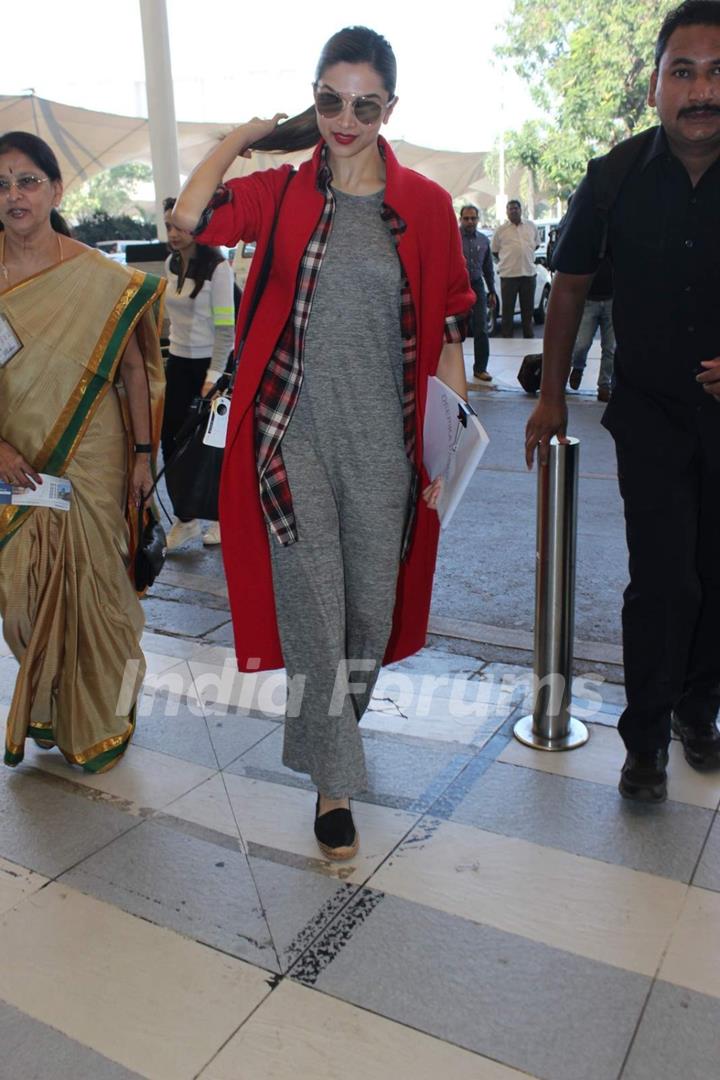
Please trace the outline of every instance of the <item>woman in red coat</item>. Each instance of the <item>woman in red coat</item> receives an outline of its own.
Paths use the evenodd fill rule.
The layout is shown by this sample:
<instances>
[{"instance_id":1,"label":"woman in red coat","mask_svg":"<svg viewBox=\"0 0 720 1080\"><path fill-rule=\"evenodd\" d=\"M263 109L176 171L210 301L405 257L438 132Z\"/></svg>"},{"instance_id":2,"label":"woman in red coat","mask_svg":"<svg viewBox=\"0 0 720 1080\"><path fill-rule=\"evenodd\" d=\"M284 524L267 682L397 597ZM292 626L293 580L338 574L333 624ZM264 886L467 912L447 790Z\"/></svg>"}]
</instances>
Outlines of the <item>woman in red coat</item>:
<instances>
[{"instance_id":1,"label":"woman in red coat","mask_svg":"<svg viewBox=\"0 0 720 1080\"><path fill-rule=\"evenodd\" d=\"M289 681L283 762L310 775L318 790L314 831L323 854L336 860L354 856L359 843L348 800L368 785L358 723L368 705L381 663L402 658L424 646L438 536L438 484L428 484L422 465L422 434L428 376L436 374L464 397L466 390L461 340L463 319L473 303L451 200L440 187L399 164L380 132L396 106L396 60L387 41L370 29L351 26L330 38L316 70L313 108L289 121L254 119L231 132L193 172L177 202L174 217L180 227L195 230L201 243L234 245L241 240L258 242L243 304L249 303L276 216L272 268L245 344L232 401L220 505L224 556L240 670L286 667ZM235 157L256 150L296 150L312 146L315 154L293 175L288 165L221 184Z\"/></svg>"}]
</instances>

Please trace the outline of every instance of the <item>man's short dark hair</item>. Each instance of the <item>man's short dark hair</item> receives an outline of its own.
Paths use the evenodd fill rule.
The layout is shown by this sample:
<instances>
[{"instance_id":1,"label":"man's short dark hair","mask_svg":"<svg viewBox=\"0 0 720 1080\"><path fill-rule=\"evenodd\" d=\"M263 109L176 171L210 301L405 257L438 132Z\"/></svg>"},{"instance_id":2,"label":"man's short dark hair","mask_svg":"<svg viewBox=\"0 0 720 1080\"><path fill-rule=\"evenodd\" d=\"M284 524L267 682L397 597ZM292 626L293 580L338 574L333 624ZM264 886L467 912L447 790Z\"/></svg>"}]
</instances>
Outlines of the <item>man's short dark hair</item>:
<instances>
[{"instance_id":1,"label":"man's short dark hair","mask_svg":"<svg viewBox=\"0 0 720 1080\"><path fill-rule=\"evenodd\" d=\"M522 205L519 199L509 199L506 205L506 209L512 206L516 206L522 210Z\"/></svg>"},{"instance_id":2,"label":"man's short dark hair","mask_svg":"<svg viewBox=\"0 0 720 1080\"><path fill-rule=\"evenodd\" d=\"M696 25L720 26L720 0L686 0L680 6L668 12L660 29L655 48L655 67L658 68L671 36L678 27Z\"/></svg>"},{"instance_id":3,"label":"man's short dark hair","mask_svg":"<svg viewBox=\"0 0 720 1080\"><path fill-rule=\"evenodd\" d=\"M479 217L479 212L478 207L473 204L466 204L461 207L460 212L460 216L467 210L474 211Z\"/></svg>"}]
</instances>

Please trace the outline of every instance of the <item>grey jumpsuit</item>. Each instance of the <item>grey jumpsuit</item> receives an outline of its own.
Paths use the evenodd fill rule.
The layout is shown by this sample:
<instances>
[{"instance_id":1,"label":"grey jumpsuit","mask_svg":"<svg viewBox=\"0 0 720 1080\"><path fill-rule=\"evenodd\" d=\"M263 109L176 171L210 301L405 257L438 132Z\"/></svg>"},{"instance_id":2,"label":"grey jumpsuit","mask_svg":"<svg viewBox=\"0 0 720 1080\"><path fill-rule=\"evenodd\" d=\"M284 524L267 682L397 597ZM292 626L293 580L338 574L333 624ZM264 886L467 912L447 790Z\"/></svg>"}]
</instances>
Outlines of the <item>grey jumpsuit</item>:
<instances>
[{"instance_id":1,"label":"grey jumpsuit","mask_svg":"<svg viewBox=\"0 0 720 1080\"><path fill-rule=\"evenodd\" d=\"M391 630L403 530L408 508L411 468L404 447L402 404L401 267L390 232L379 216L384 193L354 197L334 189L336 206L332 229L315 290L304 347L304 377L300 395L282 443L298 531L298 541L285 547L270 538L274 593L282 649L291 690L286 719L283 763L292 769L309 774L320 792L329 797L352 795L368 787L359 721L368 705Z\"/></svg>"}]
</instances>

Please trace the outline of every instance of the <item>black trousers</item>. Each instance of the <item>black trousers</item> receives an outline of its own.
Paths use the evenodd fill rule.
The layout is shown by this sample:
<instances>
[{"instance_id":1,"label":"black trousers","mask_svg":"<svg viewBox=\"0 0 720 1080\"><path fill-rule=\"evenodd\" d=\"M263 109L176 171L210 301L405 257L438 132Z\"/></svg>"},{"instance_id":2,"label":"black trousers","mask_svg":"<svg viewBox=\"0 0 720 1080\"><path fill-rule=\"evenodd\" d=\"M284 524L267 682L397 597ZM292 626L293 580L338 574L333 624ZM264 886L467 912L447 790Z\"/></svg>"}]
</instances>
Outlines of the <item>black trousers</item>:
<instances>
[{"instance_id":1,"label":"black trousers","mask_svg":"<svg viewBox=\"0 0 720 1080\"><path fill-rule=\"evenodd\" d=\"M502 337L512 337L515 307L519 294L523 337L528 338L534 338L533 316L536 275L523 277L509 277L501 278L501 295L502 299L501 322Z\"/></svg>"},{"instance_id":2,"label":"black trousers","mask_svg":"<svg viewBox=\"0 0 720 1080\"><path fill-rule=\"evenodd\" d=\"M206 379L211 357L201 358L184 358L169 353L166 364L166 391L161 438L163 459L166 463L175 448L175 436L187 417L192 400L201 393L202 387Z\"/></svg>"},{"instance_id":3,"label":"black trousers","mask_svg":"<svg viewBox=\"0 0 720 1080\"><path fill-rule=\"evenodd\" d=\"M603 419L616 444L620 489L624 504L629 559L630 581L624 594L622 621L627 706L618 728L628 750L642 752L667 746L670 740L670 713L673 708L689 721L716 716L720 705L720 406L707 396L696 406L656 400L618 386Z\"/></svg>"},{"instance_id":4,"label":"black trousers","mask_svg":"<svg viewBox=\"0 0 720 1080\"><path fill-rule=\"evenodd\" d=\"M474 343L474 356L473 371L476 376L487 370L489 358L489 338L487 326L487 296L483 279L470 283L476 295L476 302L471 312L468 330L473 335Z\"/></svg>"}]
</instances>

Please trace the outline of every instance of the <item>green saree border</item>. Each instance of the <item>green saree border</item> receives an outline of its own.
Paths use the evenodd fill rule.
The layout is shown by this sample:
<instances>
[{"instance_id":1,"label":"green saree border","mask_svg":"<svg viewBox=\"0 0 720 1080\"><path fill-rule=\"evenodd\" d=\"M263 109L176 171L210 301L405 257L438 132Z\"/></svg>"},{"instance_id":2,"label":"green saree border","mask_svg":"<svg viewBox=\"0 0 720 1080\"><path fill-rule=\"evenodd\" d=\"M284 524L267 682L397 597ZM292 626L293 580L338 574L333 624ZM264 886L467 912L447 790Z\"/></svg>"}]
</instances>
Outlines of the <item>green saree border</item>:
<instances>
[{"instance_id":1,"label":"green saree border","mask_svg":"<svg viewBox=\"0 0 720 1080\"><path fill-rule=\"evenodd\" d=\"M121 299L124 309L119 316L95 369L85 387L76 388L72 396L79 396L77 406L69 417L54 447L40 464L40 471L61 476L67 460L93 409L109 386L117 360L134 327L146 309L152 309L157 320L162 310L162 280L155 275L143 273L141 281L127 302ZM18 507L0 540L0 551L16 533L32 511L32 507ZM123 298L133 284L132 280L124 290Z\"/></svg>"},{"instance_id":2,"label":"green saree border","mask_svg":"<svg viewBox=\"0 0 720 1080\"><path fill-rule=\"evenodd\" d=\"M99 364L88 385L77 408L69 420L63 433L44 466L44 471L54 474L66 463L67 456L88 416L91 409L96 403L102 391L107 388L121 347L135 323L152 300L157 289L158 279L153 275L145 275L144 280L126 307L109 340Z\"/></svg>"},{"instance_id":3,"label":"green saree border","mask_svg":"<svg viewBox=\"0 0 720 1080\"><path fill-rule=\"evenodd\" d=\"M137 707L135 703L128 716L128 726L119 743L101 752L94 757L84 762L73 761L64 754L70 764L78 764L86 772L92 774L100 773L107 770L113 763L125 753L136 730ZM46 743L48 749L56 746L51 725L37 726L30 724L25 737ZM20 747L12 749L6 744L4 754L4 764L13 767L18 766L25 758L24 743Z\"/></svg>"}]
</instances>

